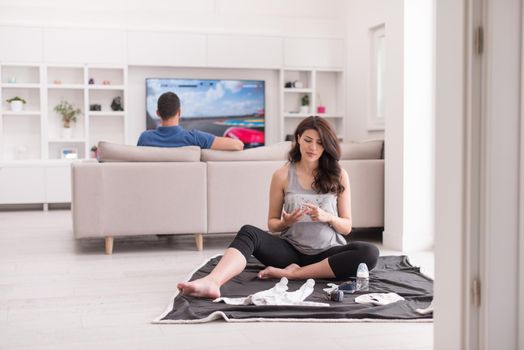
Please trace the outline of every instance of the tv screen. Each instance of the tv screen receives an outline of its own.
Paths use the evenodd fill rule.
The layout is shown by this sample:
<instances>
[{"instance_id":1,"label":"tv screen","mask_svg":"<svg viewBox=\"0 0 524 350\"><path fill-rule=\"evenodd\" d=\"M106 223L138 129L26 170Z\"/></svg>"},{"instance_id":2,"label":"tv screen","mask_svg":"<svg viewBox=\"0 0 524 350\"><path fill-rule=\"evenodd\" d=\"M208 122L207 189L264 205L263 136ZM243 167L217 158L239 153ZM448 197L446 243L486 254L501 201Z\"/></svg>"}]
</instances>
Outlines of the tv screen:
<instances>
[{"instance_id":1,"label":"tv screen","mask_svg":"<svg viewBox=\"0 0 524 350\"><path fill-rule=\"evenodd\" d=\"M219 136L236 138L244 142L246 148L256 147L265 145L265 82L258 80L220 80L186 79L171 79L150 78L146 80L146 91L147 129L153 129L160 125L160 118L156 115L158 97L168 91L176 93L181 100L181 114L180 125L187 129L196 129Z\"/></svg>"}]
</instances>

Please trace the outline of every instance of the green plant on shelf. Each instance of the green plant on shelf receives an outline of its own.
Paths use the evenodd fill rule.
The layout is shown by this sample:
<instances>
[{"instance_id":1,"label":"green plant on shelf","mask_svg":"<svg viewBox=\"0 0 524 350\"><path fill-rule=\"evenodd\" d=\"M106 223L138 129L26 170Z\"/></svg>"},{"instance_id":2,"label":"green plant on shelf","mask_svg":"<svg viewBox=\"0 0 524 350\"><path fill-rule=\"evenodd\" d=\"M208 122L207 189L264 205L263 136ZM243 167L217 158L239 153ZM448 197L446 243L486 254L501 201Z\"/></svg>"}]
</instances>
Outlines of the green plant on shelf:
<instances>
[{"instance_id":1,"label":"green plant on shelf","mask_svg":"<svg viewBox=\"0 0 524 350\"><path fill-rule=\"evenodd\" d=\"M309 97L309 95L305 94L307 95L304 95L301 99L301 105L304 106L309 106L310 102Z\"/></svg>"},{"instance_id":2,"label":"green plant on shelf","mask_svg":"<svg viewBox=\"0 0 524 350\"><path fill-rule=\"evenodd\" d=\"M81 112L82 111L78 108L75 109L73 105L66 101L62 100L59 104L54 107L54 111L61 115L63 123L63 127L66 128L70 128L72 122L76 122L77 121L77 117Z\"/></svg>"},{"instance_id":3,"label":"green plant on shelf","mask_svg":"<svg viewBox=\"0 0 524 350\"><path fill-rule=\"evenodd\" d=\"M26 104L26 100L17 96L14 97L6 100L6 102L10 103L15 101L19 101L24 104Z\"/></svg>"}]
</instances>

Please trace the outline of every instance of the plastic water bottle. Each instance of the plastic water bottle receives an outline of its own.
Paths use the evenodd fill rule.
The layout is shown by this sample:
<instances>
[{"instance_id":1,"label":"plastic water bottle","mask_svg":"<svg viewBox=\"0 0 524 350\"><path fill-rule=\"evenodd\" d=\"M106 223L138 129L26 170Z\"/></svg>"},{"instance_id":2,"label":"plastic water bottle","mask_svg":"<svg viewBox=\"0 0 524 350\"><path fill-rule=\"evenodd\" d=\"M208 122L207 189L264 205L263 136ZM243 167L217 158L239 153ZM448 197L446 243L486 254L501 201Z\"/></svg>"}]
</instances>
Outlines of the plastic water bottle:
<instances>
[{"instance_id":1,"label":"plastic water bottle","mask_svg":"<svg viewBox=\"0 0 524 350\"><path fill-rule=\"evenodd\" d=\"M356 286L357 291L369 291L369 273L367 265L364 263L360 263L357 269L357 273L356 275L357 279L356 283L357 287Z\"/></svg>"}]
</instances>

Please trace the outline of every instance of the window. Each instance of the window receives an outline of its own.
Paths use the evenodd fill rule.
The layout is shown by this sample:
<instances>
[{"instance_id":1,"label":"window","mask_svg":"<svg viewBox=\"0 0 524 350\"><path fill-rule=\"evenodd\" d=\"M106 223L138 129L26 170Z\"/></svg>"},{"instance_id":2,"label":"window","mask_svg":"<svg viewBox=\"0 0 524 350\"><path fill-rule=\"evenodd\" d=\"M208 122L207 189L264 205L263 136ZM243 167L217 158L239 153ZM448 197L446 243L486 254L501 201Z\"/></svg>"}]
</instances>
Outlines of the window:
<instances>
[{"instance_id":1,"label":"window","mask_svg":"<svg viewBox=\"0 0 524 350\"><path fill-rule=\"evenodd\" d=\"M368 119L368 130L384 130L385 120L385 90L386 48L386 42L385 25L381 24L370 29L370 46L371 50L370 55L371 58L370 63L370 105Z\"/></svg>"}]
</instances>

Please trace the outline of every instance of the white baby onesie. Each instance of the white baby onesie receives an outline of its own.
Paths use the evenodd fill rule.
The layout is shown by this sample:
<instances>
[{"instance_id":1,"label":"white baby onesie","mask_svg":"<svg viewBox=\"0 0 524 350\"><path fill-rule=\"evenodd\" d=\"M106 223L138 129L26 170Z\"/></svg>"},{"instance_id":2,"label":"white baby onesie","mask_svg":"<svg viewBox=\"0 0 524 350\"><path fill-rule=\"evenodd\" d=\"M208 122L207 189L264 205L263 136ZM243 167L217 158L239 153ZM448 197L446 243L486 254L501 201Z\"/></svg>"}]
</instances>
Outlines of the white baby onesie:
<instances>
[{"instance_id":1,"label":"white baby onesie","mask_svg":"<svg viewBox=\"0 0 524 350\"><path fill-rule=\"evenodd\" d=\"M308 296L312 294L315 283L314 279L309 279L297 290L293 292L287 292L288 288L288 280L284 276L273 288L250 295L246 297L234 298L221 297L212 301L215 302L223 302L232 305L281 305L308 306L329 307L330 305L326 303L323 303L304 301Z\"/></svg>"},{"instance_id":2,"label":"white baby onesie","mask_svg":"<svg viewBox=\"0 0 524 350\"><path fill-rule=\"evenodd\" d=\"M367 294L361 295L354 299L356 303L365 304L381 305L385 305L396 302L401 300L405 300L403 297L395 293L371 293Z\"/></svg>"}]
</instances>

